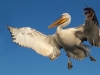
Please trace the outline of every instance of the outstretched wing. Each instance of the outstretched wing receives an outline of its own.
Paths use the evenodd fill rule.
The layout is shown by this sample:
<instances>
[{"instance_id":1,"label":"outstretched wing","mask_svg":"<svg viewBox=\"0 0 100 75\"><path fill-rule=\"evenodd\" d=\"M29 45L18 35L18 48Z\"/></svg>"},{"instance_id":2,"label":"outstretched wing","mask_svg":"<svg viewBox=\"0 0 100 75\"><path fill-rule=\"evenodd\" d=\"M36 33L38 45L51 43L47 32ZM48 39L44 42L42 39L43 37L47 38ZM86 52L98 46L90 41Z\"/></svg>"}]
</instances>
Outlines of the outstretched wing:
<instances>
[{"instance_id":1,"label":"outstretched wing","mask_svg":"<svg viewBox=\"0 0 100 75\"><path fill-rule=\"evenodd\" d=\"M31 48L38 53L44 56L48 56L52 53L53 49L53 47L48 43L47 42L45 39L47 36L43 34L38 31L34 30L36 29L31 29L30 27L16 28L15 28L8 26L7 27L11 33L13 40L13 42L17 43L18 45L23 46L29 48Z\"/></svg>"},{"instance_id":2,"label":"outstretched wing","mask_svg":"<svg viewBox=\"0 0 100 75\"><path fill-rule=\"evenodd\" d=\"M88 8L84 8L84 11L87 11L84 13L86 16L86 18L84 28L84 34L85 36L92 46L99 46L99 39L100 41L99 34L99 24L96 16L94 10L90 7L86 7Z\"/></svg>"}]
</instances>

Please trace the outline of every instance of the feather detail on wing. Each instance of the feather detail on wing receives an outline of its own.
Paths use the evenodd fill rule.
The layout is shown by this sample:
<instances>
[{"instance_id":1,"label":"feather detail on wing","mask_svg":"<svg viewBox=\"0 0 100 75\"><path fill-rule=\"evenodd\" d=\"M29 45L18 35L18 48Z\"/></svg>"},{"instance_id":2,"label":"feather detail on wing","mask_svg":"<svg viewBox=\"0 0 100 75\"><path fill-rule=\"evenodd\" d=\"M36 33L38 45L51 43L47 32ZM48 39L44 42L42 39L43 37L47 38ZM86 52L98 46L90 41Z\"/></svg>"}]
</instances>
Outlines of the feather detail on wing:
<instances>
[{"instance_id":1,"label":"feather detail on wing","mask_svg":"<svg viewBox=\"0 0 100 75\"><path fill-rule=\"evenodd\" d=\"M38 31L34 30L36 29L31 29L30 27L16 28L15 28L8 26L7 26L9 30L11 33L13 40L13 42L17 43L19 45L24 47L31 48L38 53L44 56L48 56L52 53L53 49L53 47L48 43L47 43L45 39L47 36L43 34Z\"/></svg>"}]
</instances>

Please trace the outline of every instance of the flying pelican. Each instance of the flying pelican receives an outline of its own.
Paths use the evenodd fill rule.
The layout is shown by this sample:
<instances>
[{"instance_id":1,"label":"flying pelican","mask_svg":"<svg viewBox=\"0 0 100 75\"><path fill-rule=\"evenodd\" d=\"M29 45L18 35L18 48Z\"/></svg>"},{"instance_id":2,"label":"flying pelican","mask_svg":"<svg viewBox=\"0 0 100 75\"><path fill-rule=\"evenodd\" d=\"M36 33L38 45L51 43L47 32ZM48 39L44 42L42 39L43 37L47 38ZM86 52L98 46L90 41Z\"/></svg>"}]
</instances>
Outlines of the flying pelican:
<instances>
[{"instance_id":1,"label":"flying pelican","mask_svg":"<svg viewBox=\"0 0 100 75\"><path fill-rule=\"evenodd\" d=\"M71 19L71 16L67 13L63 13L61 17L59 19L49 26L49 28L53 28L53 27L58 25L57 31L56 33L52 35L48 35L48 36L36 30L29 27L18 28L10 27L12 26L7 26L7 27L11 33L13 40L13 42L17 43L18 45L26 47L31 48L39 54L43 55L44 56L48 57L52 60L56 59L60 54L60 49L62 46L65 50L68 56L68 69L71 69L72 67L72 65L70 61L70 57L77 59L81 59L86 57L89 56L92 61L97 61L89 54L89 50L87 46L81 43L84 41L89 39L91 38L86 36L86 32L83 30L87 29L88 31L87 23L86 25L84 24L76 28L73 28L61 29L66 26L70 23ZM94 44L96 41L92 39L97 39L98 36L96 34L95 38L91 37L92 40L89 41L93 41ZM93 15L92 18L96 17L97 16ZM91 17L90 19L88 19L90 22ZM93 34L90 31L89 36L90 34L90 33ZM91 26L95 24L95 23L91 25ZM92 20L95 21L95 20L96 19ZM96 45L98 45L97 42ZM94 33L93 36L95 35ZM94 13L93 11L92 13ZM86 13L85 15L87 15ZM83 35L80 35L81 34Z\"/></svg>"},{"instance_id":2,"label":"flying pelican","mask_svg":"<svg viewBox=\"0 0 100 75\"><path fill-rule=\"evenodd\" d=\"M72 66L72 62L70 62L70 58L72 57L72 58L80 60L88 56L89 56L92 61L96 61L96 59L92 57L89 53L89 49L88 46L85 45L81 42L88 40L92 46L98 46L100 45L99 42L100 41L99 36L99 26L98 21L96 17L95 13L93 9L89 7L88 7L83 10L85 11L84 15L86 15L86 19L85 24L82 25L78 27L74 28L70 28L62 29L66 26L69 25L70 21L71 23L71 16L67 13L62 14L62 16L57 20L50 25L49 28L54 28L52 27L58 26L57 29L55 36L55 38L59 45L63 47L67 54L68 58L68 69L70 69L74 66Z\"/></svg>"}]
</instances>

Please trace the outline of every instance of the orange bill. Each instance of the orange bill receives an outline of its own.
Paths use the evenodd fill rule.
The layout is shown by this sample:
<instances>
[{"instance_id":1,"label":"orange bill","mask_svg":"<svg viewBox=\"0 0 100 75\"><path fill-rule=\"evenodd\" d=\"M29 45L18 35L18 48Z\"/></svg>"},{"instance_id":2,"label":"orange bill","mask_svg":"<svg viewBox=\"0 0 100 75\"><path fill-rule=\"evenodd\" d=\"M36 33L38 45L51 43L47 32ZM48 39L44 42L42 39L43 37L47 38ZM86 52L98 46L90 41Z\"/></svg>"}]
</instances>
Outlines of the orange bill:
<instances>
[{"instance_id":1,"label":"orange bill","mask_svg":"<svg viewBox=\"0 0 100 75\"><path fill-rule=\"evenodd\" d=\"M48 28L52 28L56 26L60 25L64 23L69 19L67 18L63 18L63 16L62 16L59 18L53 23L49 26L48 27Z\"/></svg>"}]
</instances>

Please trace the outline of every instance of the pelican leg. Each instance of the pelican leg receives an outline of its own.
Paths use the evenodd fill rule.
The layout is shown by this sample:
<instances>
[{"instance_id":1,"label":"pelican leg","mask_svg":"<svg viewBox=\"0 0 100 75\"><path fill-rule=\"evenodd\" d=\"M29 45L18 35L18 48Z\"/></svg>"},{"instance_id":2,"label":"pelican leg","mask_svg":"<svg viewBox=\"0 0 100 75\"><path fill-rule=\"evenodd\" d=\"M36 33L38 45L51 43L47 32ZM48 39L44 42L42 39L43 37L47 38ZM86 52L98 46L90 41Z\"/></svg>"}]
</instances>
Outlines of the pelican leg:
<instances>
[{"instance_id":1,"label":"pelican leg","mask_svg":"<svg viewBox=\"0 0 100 75\"><path fill-rule=\"evenodd\" d=\"M92 62L93 60L95 63L96 59L90 55L88 50L87 50L83 44L80 45L84 48L86 56L88 55Z\"/></svg>"},{"instance_id":2,"label":"pelican leg","mask_svg":"<svg viewBox=\"0 0 100 75\"><path fill-rule=\"evenodd\" d=\"M72 62L70 62L70 58L68 56L68 69L69 69L72 70L70 69L74 66L72 66Z\"/></svg>"},{"instance_id":3,"label":"pelican leg","mask_svg":"<svg viewBox=\"0 0 100 75\"><path fill-rule=\"evenodd\" d=\"M96 59L89 54L89 59L90 57L91 61L94 61L95 63Z\"/></svg>"}]
</instances>

